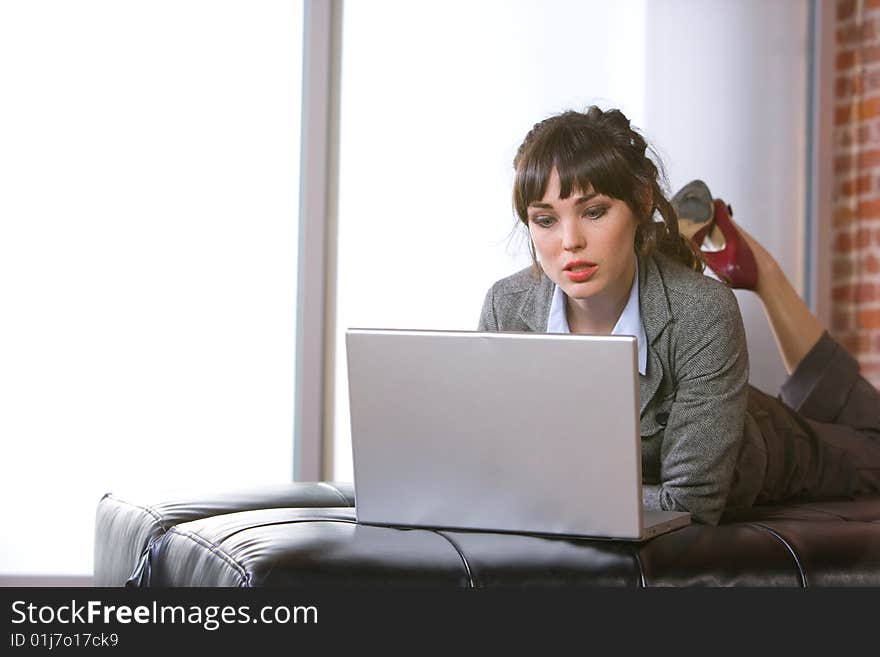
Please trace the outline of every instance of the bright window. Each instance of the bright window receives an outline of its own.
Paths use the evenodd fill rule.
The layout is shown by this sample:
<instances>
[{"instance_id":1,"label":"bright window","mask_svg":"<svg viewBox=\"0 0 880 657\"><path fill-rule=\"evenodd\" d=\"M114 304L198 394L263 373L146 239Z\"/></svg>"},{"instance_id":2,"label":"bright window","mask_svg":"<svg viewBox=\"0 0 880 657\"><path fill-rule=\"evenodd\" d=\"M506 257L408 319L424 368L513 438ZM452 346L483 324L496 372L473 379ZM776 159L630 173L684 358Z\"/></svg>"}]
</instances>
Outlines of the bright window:
<instances>
[{"instance_id":1,"label":"bright window","mask_svg":"<svg viewBox=\"0 0 880 657\"><path fill-rule=\"evenodd\" d=\"M91 574L96 503L105 492L141 488L219 487L292 480L296 275L303 6L301 1L187 0L25 0L0 3L0 437L3 447L0 476L4 531L0 546L0 573Z\"/></svg>"}]
</instances>

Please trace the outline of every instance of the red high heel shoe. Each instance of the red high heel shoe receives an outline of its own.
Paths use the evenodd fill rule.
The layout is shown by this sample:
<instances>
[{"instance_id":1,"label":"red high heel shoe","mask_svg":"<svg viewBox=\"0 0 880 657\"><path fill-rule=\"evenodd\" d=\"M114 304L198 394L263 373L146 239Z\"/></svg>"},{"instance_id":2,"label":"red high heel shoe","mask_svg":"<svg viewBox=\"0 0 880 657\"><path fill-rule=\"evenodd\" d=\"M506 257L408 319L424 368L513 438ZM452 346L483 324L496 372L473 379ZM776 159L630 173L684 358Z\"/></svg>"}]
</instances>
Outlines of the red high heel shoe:
<instances>
[{"instance_id":1,"label":"red high heel shoe","mask_svg":"<svg viewBox=\"0 0 880 657\"><path fill-rule=\"evenodd\" d=\"M734 289L756 290L758 273L756 260L751 249L731 222L730 207L720 199L714 199L713 220L695 233L691 240L700 247L714 225L718 226L724 238L725 243L722 249L717 251L701 250L702 255L707 264L721 280Z\"/></svg>"},{"instance_id":2,"label":"red high heel shoe","mask_svg":"<svg viewBox=\"0 0 880 657\"><path fill-rule=\"evenodd\" d=\"M718 277L732 288L756 290L757 281L757 263L749 246L730 220L732 209L720 199L713 199L710 190L702 180L692 180L670 199L679 217L679 229L681 234L692 241L700 251L706 263Z\"/></svg>"}]
</instances>

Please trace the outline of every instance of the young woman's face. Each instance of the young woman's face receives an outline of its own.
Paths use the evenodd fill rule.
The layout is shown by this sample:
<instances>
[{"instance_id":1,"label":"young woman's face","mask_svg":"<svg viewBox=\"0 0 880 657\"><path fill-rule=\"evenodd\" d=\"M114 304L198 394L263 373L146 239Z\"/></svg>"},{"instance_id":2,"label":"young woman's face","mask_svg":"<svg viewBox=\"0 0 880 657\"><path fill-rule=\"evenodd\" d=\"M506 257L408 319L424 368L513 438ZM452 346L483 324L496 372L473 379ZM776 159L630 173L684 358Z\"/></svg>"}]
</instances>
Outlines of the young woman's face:
<instances>
[{"instance_id":1,"label":"young woman's face","mask_svg":"<svg viewBox=\"0 0 880 657\"><path fill-rule=\"evenodd\" d=\"M625 201L597 194L591 190L574 190L567 199L560 198L560 182L558 173L554 167L543 198L530 204L528 208L529 230L543 270L571 299L582 300L607 296L614 298L627 293L632 282L634 259L633 250L637 219Z\"/></svg>"}]
</instances>

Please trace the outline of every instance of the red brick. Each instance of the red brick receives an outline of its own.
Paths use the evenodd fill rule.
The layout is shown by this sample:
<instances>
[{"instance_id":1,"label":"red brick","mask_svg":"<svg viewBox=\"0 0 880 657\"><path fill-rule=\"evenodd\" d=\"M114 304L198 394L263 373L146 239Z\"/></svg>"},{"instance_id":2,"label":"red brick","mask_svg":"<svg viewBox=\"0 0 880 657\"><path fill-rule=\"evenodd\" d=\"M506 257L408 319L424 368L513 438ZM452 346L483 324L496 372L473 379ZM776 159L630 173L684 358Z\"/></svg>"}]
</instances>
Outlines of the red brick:
<instances>
[{"instance_id":1,"label":"red brick","mask_svg":"<svg viewBox=\"0 0 880 657\"><path fill-rule=\"evenodd\" d=\"M856 298L860 302L868 303L880 300L880 284L874 283L862 283L858 285Z\"/></svg>"},{"instance_id":2,"label":"red brick","mask_svg":"<svg viewBox=\"0 0 880 657\"><path fill-rule=\"evenodd\" d=\"M876 229L874 233L874 241L879 247L880 245L880 229Z\"/></svg>"},{"instance_id":3,"label":"red brick","mask_svg":"<svg viewBox=\"0 0 880 657\"><path fill-rule=\"evenodd\" d=\"M838 77L835 82L835 95L837 99L845 99L853 94L854 86L850 77Z\"/></svg>"},{"instance_id":4,"label":"red brick","mask_svg":"<svg viewBox=\"0 0 880 657\"><path fill-rule=\"evenodd\" d=\"M880 308L874 308L876 309L862 310L858 313L858 323L861 328L880 329Z\"/></svg>"},{"instance_id":5,"label":"red brick","mask_svg":"<svg viewBox=\"0 0 880 657\"><path fill-rule=\"evenodd\" d=\"M851 24L845 27L838 28L835 33L835 43L838 45L851 45L859 40L859 31L858 26L854 24Z\"/></svg>"},{"instance_id":6,"label":"red brick","mask_svg":"<svg viewBox=\"0 0 880 657\"><path fill-rule=\"evenodd\" d=\"M869 254L866 259L864 265L864 269L869 273L873 274L880 273L880 260L877 256L873 254Z\"/></svg>"},{"instance_id":7,"label":"red brick","mask_svg":"<svg viewBox=\"0 0 880 657\"><path fill-rule=\"evenodd\" d=\"M851 328L851 316L849 313L835 312L832 317L832 327L834 330L844 334L839 338L842 342L851 338L849 335L842 332Z\"/></svg>"},{"instance_id":8,"label":"red brick","mask_svg":"<svg viewBox=\"0 0 880 657\"><path fill-rule=\"evenodd\" d=\"M853 265L851 261L842 259L837 259L833 261L832 270L833 282L840 282L852 276L853 272Z\"/></svg>"},{"instance_id":9,"label":"red brick","mask_svg":"<svg viewBox=\"0 0 880 657\"><path fill-rule=\"evenodd\" d=\"M837 286L832 289L832 301L835 303L853 303L856 297L856 287L853 285L843 285L841 286Z\"/></svg>"},{"instance_id":10,"label":"red brick","mask_svg":"<svg viewBox=\"0 0 880 657\"><path fill-rule=\"evenodd\" d=\"M840 282L852 276L853 272L853 265L851 261L843 259L835 259L832 266L832 276L834 282Z\"/></svg>"},{"instance_id":11,"label":"red brick","mask_svg":"<svg viewBox=\"0 0 880 657\"><path fill-rule=\"evenodd\" d=\"M857 165L857 159L851 154L837 155L834 160L834 172L837 174L848 173Z\"/></svg>"},{"instance_id":12,"label":"red brick","mask_svg":"<svg viewBox=\"0 0 880 657\"><path fill-rule=\"evenodd\" d=\"M836 43L840 45L851 45L868 42L874 38L876 34L875 26L873 21L867 21L862 24L852 23L838 28L835 33Z\"/></svg>"},{"instance_id":13,"label":"red brick","mask_svg":"<svg viewBox=\"0 0 880 657\"><path fill-rule=\"evenodd\" d=\"M858 127L858 141L860 145L864 145L871 140L874 132L871 125L862 125Z\"/></svg>"},{"instance_id":14,"label":"red brick","mask_svg":"<svg viewBox=\"0 0 880 657\"><path fill-rule=\"evenodd\" d=\"M863 46L858 50L859 56L855 59L861 60L862 63L872 63L880 61L880 46Z\"/></svg>"},{"instance_id":15,"label":"red brick","mask_svg":"<svg viewBox=\"0 0 880 657\"><path fill-rule=\"evenodd\" d=\"M836 70L839 72L847 72L851 70L855 67L856 59L856 52L852 50L839 52L836 57Z\"/></svg>"},{"instance_id":16,"label":"red brick","mask_svg":"<svg viewBox=\"0 0 880 657\"><path fill-rule=\"evenodd\" d=\"M872 97L861 101L858 105L858 120L862 121L880 116L880 98L876 97ZM878 48L878 53L880 53L880 48Z\"/></svg>"},{"instance_id":17,"label":"red brick","mask_svg":"<svg viewBox=\"0 0 880 657\"><path fill-rule=\"evenodd\" d=\"M844 125L849 123L853 114L853 106L849 105L843 105L845 106L840 106L835 109L835 115L834 119L835 125Z\"/></svg>"},{"instance_id":18,"label":"red brick","mask_svg":"<svg viewBox=\"0 0 880 657\"><path fill-rule=\"evenodd\" d=\"M856 0L838 0L836 8L836 17L839 22L843 21L851 17L855 14L856 4Z\"/></svg>"},{"instance_id":19,"label":"red brick","mask_svg":"<svg viewBox=\"0 0 880 657\"><path fill-rule=\"evenodd\" d=\"M858 303L862 304L880 301L880 284L868 282L863 283L838 285L832 289L832 300L836 303Z\"/></svg>"},{"instance_id":20,"label":"red brick","mask_svg":"<svg viewBox=\"0 0 880 657\"><path fill-rule=\"evenodd\" d=\"M851 196L857 194L864 194L870 191L872 184L872 180L871 175L867 174L855 179L850 179L845 181L841 184L840 193L843 196ZM860 202L859 209L859 216L864 216L862 213L862 205ZM877 202L878 211L880 211L880 201ZM866 211L871 211L870 209L866 208Z\"/></svg>"},{"instance_id":21,"label":"red brick","mask_svg":"<svg viewBox=\"0 0 880 657\"><path fill-rule=\"evenodd\" d=\"M880 149L871 149L859 153L858 158L858 167L863 170L866 169L870 169L880 164Z\"/></svg>"},{"instance_id":22,"label":"red brick","mask_svg":"<svg viewBox=\"0 0 880 657\"><path fill-rule=\"evenodd\" d=\"M832 221L832 226L835 228L840 228L845 226L853 221L857 218L853 209L847 205L845 205L836 209L833 214Z\"/></svg>"},{"instance_id":23,"label":"red brick","mask_svg":"<svg viewBox=\"0 0 880 657\"><path fill-rule=\"evenodd\" d=\"M842 231L837 236L834 244L836 248L839 247L839 252L847 252L853 250L862 250L870 245L871 231L866 228L859 228L858 230Z\"/></svg>"}]
</instances>

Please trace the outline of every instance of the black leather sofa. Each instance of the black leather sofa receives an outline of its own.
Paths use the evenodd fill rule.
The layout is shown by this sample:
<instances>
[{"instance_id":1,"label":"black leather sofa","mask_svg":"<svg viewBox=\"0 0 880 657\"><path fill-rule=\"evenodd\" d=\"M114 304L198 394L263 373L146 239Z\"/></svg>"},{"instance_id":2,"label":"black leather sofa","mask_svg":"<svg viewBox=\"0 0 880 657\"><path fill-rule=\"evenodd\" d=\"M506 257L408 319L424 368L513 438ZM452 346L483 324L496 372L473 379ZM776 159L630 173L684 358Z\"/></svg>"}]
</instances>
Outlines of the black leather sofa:
<instances>
[{"instance_id":1,"label":"black leather sofa","mask_svg":"<svg viewBox=\"0 0 880 657\"><path fill-rule=\"evenodd\" d=\"M756 508L725 516L718 527L692 525L641 543L579 539L507 533L379 527L355 522L353 487L347 483L313 482L258 487L234 491L177 491L154 499L107 493L97 507L94 568L95 586L230 587L322 586L331 585L478 587L515 586L608 586L631 587L694 586L880 586L880 496Z\"/></svg>"}]
</instances>

